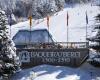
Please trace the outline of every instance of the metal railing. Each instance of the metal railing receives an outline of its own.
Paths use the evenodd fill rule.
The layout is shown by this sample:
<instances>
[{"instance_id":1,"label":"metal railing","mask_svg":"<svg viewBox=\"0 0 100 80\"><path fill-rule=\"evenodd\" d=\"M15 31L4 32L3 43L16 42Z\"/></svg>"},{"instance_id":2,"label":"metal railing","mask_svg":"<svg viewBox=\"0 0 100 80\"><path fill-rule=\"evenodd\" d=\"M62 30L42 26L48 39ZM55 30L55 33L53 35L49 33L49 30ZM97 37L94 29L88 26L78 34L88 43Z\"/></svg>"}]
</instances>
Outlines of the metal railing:
<instances>
[{"instance_id":1,"label":"metal railing","mask_svg":"<svg viewBox=\"0 0 100 80\"><path fill-rule=\"evenodd\" d=\"M89 47L89 43L87 42L57 42L49 43L45 42L47 43L39 43L25 44L20 44L16 46L23 46L22 48L33 49L65 49L69 48L70 50L70 48L74 49L81 48L88 48ZM18 47L18 48L19 48L20 47Z\"/></svg>"}]
</instances>

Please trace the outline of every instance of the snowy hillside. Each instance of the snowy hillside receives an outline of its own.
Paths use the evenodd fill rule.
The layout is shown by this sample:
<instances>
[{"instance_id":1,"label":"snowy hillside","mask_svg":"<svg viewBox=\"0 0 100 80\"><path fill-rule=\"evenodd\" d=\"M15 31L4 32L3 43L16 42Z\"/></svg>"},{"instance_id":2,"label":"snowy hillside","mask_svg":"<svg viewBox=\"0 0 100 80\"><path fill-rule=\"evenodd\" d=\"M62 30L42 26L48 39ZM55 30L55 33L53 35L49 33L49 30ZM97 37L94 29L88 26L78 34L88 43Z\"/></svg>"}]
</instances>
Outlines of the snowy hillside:
<instances>
[{"instance_id":1,"label":"snowy hillside","mask_svg":"<svg viewBox=\"0 0 100 80\"><path fill-rule=\"evenodd\" d=\"M76 5L72 7L67 5L67 6L64 10L57 13L53 16L50 17L50 30L49 30L51 34L52 35L54 40L60 42L66 42L67 34L67 28L66 24L67 20L66 22L67 11L68 11L69 17L69 41L72 42L70 41L74 42L72 41L76 42L80 41L83 42L87 40L85 39L86 33L86 14L85 14L87 10L87 13L89 22L87 26L88 28L88 34L89 36L91 32L91 28L92 30L94 23L95 25L95 18L94 18L99 12L100 14L99 7L95 6L91 6L91 4L84 5L84 4L82 5ZM28 29L28 30L30 29L29 25L29 21L25 21L27 22L22 22L15 25L11 26L11 37L13 37L18 31L19 30L24 29ZM42 28L43 30L43 28L47 29L46 18L38 20L33 20L32 30L33 28L33 30L36 29Z\"/></svg>"}]
</instances>

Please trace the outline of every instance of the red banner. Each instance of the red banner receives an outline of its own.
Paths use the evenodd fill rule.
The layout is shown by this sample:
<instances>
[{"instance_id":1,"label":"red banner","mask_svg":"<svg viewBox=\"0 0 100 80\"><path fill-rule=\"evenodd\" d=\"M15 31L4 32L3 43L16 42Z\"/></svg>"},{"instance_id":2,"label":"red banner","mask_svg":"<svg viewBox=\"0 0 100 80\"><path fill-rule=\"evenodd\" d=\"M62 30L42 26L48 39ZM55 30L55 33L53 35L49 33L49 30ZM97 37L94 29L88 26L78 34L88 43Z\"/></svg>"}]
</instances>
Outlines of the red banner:
<instances>
[{"instance_id":1,"label":"red banner","mask_svg":"<svg viewBox=\"0 0 100 80\"><path fill-rule=\"evenodd\" d=\"M50 17L48 15L47 18L47 27L49 28Z\"/></svg>"}]
</instances>

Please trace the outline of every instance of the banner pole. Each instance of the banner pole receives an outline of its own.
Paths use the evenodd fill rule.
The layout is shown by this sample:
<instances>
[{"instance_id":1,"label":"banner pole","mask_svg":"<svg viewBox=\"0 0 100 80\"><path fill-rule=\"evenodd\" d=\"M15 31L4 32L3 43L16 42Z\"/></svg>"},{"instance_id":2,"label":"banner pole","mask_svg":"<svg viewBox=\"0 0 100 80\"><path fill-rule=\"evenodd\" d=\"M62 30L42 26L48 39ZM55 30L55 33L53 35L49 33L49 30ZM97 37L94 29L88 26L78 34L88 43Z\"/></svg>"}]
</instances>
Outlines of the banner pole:
<instances>
[{"instance_id":1,"label":"banner pole","mask_svg":"<svg viewBox=\"0 0 100 80\"><path fill-rule=\"evenodd\" d=\"M87 31L88 19L87 10L85 14L86 14L86 41L87 43L87 38L88 34L87 36Z\"/></svg>"},{"instance_id":2,"label":"banner pole","mask_svg":"<svg viewBox=\"0 0 100 80\"><path fill-rule=\"evenodd\" d=\"M69 29L68 22L69 18L68 11L67 12L67 46L68 48L69 36Z\"/></svg>"},{"instance_id":3,"label":"banner pole","mask_svg":"<svg viewBox=\"0 0 100 80\"><path fill-rule=\"evenodd\" d=\"M49 22L50 18L49 20L49 14L47 17L47 21L48 33L48 44L49 42Z\"/></svg>"}]
</instances>

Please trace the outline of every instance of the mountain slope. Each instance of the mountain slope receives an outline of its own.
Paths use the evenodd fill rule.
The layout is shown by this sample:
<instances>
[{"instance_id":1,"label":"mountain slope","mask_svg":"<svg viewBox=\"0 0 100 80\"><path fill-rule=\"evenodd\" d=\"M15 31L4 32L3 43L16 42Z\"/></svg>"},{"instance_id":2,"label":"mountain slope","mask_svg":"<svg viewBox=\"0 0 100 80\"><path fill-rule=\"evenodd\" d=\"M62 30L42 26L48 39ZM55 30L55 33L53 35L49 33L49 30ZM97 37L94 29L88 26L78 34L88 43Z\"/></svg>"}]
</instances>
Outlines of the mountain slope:
<instances>
[{"instance_id":1,"label":"mountain slope","mask_svg":"<svg viewBox=\"0 0 100 80\"><path fill-rule=\"evenodd\" d=\"M94 18L100 11L99 12L99 7L97 6L91 6L91 4L86 4L88 5L77 5L73 7L67 6L69 7L67 7L62 11L59 12L53 16L50 17L50 24L49 31L53 37L54 39L55 40L59 42L66 42L67 38L67 28L66 24L67 20L66 22L67 11L68 11L69 17L69 41L72 42L70 41L74 42L72 41L76 42L80 41L82 42L86 41L85 37L86 39L86 14L85 14L87 10L87 13L89 22L87 26L88 28L88 35L90 35L92 29L94 24L95 24L95 18ZM29 29L30 31L29 22L30 21L25 21L27 22L22 22L12 26L11 28L12 30L12 37L19 31L17 30L25 29ZM33 20L32 30L33 29L44 28L48 29L47 26L46 18L43 19L35 20Z\"/></svg>"}]
</instances>

